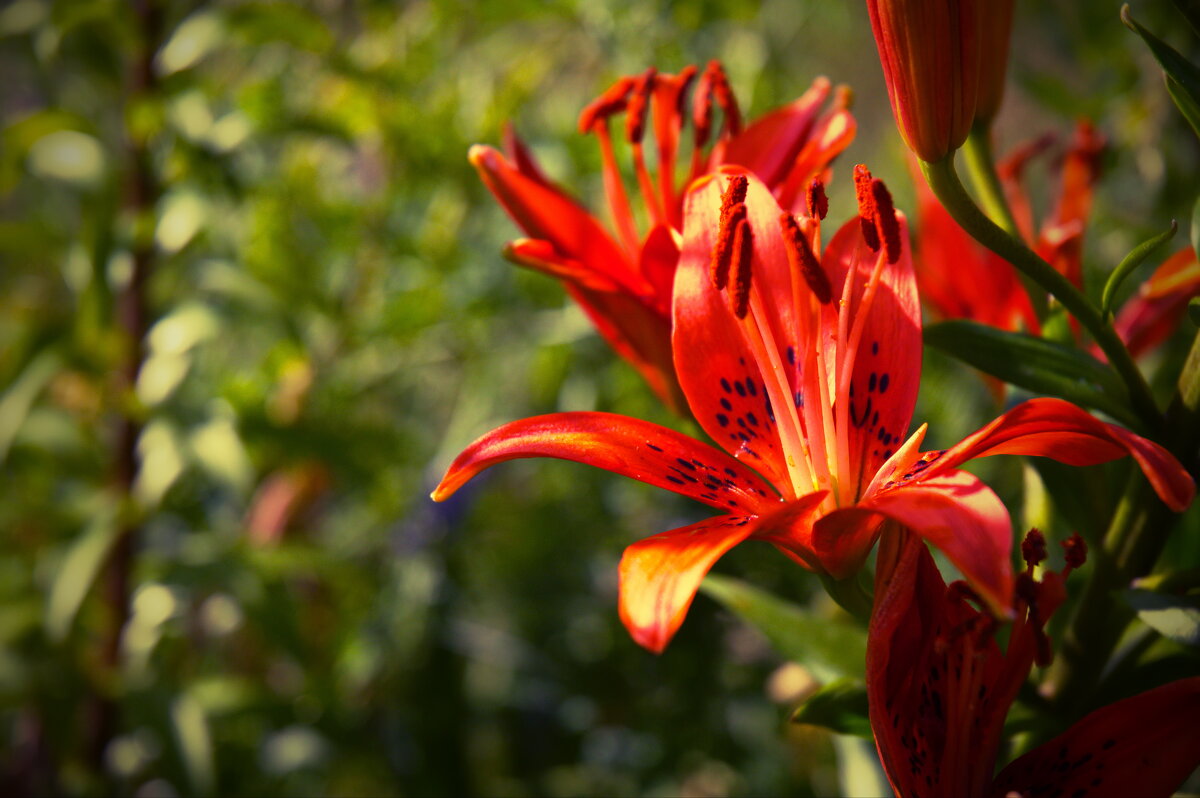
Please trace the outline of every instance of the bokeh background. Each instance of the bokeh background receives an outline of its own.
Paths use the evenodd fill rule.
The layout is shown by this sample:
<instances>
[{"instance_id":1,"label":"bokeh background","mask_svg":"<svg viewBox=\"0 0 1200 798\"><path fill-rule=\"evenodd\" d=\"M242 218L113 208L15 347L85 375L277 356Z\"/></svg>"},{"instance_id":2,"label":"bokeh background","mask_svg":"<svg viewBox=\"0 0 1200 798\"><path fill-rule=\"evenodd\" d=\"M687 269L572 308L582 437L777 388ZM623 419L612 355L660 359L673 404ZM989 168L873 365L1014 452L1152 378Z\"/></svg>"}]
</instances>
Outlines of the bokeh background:
<instances>
[{"instance_id":1,"label":"bokeh background","mask_svg":"<svg viewBox=\"0 0 1200 798\"><path fill-rule=\"evenodd\" d=\"M619 75L721 59L748 116L795 98L820 73L854 88L860 137L838 164L830 190L835 220L851 213L850 165L866 161L910 209L913 195L862 4L791 0L410 2L182 2L175 0L18 0L0 5L0 776L6 794L657 795L823 794L879 787L865 744L786 722L806 678L752 628L703 595L667 653L657 658L632 644L616 618L616 564L625 543L700 517L703 510L656 490L574 464L525 460L494 469L442 506L427 495L453 454L500 421L557 410L602 409L697 431L663 411L632 370L612 354L553 280L509 266L498 253L516 232L466 163L470 143L495 143L511 119L553 177L599 209L599 150L575 130L576 113ZM1093 118L1112 144L1087 249L1089 262L1110 268L1133 244L1184 215L1200 159L1140 42L1119 25L1117 2L1020 3L1000 149L1051 129L1066 138L1076 117ZM948 444L995 413L994 399L974 373L928 353L918 418L931 421L930 445ZM817 583L766 546L741 546L716 569L832 617ZM1020 463L995 461L978 468L1012 504L1016 522L1054 525ZM1138 17L1173 41L1179 31L1170 9L1144 3ZM1038 208L1051 201L1050 180L1039 166L1029 177Z\"/></svg>"}]
</instances>

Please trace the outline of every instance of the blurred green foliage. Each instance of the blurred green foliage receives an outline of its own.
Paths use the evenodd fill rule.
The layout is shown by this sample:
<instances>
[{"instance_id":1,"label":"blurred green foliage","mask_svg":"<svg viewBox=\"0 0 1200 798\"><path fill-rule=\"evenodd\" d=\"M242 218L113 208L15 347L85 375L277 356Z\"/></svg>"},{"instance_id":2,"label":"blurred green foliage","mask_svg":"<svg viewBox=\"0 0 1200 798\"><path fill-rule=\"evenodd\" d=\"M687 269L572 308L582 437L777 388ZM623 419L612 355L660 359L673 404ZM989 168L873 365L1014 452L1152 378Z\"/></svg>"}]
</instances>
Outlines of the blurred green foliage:
<instances>
[{"instance_id":1,"label":"blurred green foliage","mask_svg":"<svg viewBox=\"0 0 1200 798\"><path fill-rule=\"evenodd\" d=\"M615 615L615 566L623 544L699 516L688 504L571 464L519 462L494 471L441 507L426 495L459 447L495 423L554 409L605 409L676 425L550 280L508 267L497 253L514 232L465 161L470 143L498 141L502 122L512 119L554 177L591 202L600 191L598 151L574 131L574 115L618 74L723 59L743 105L756 115L799 94L818 73L855 87L861 135L847 159L871 162L907 206L911 195L862 9L854 4L783 1L561 2L152 2L16 0L0 9L0 454L0 775L10 794L368 794L372 795L829 794L840 784L830 736L786 721L805 681L755 632L702 597L667 654L654 658L629 641ZM1106 264L1168 219L1198 159L1160 135L1176 121L1109 4L1042 4L1018 22L1019 47L1005 141L1091 113L1120 147L1089 244ZM932 420L931 445L953 441L991 413L991 397L970 372L930 353L919 418ZM733 553L719 569L828 615L815 583L764 545ZM1017 462L981 465L1005 498L1018 498L1028 477ZM148 327L140 350L121 309L132 291L145 300ZM123 425L132 425L136 475L120 474ZM844 166L830 192L839 217L852 207ZM133 357L141 368L132 386L119 376ZM121 561L129 583L111 591Z\"/></svg>"}]
</instances>

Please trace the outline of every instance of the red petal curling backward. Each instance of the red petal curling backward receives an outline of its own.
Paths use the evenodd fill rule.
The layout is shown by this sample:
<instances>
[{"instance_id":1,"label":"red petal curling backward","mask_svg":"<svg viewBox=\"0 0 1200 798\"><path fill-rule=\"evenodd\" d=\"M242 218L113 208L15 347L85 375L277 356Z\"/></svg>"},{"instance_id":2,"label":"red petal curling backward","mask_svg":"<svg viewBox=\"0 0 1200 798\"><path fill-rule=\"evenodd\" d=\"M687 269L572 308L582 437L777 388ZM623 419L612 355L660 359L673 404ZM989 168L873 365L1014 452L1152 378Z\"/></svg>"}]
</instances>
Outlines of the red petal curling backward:
<instances>
[{"instance_id":1,"label":"red petal curling backward","mask_svg":"<svg viewBox=\"0 0 1200 798\"><path fill-rule=\"evenodd\" d=\"M1059 795L1085 795L1091 798L1123 798L1134 795L1149 798L1168 798L1200 763L1200 734L1196 734L1196 720L1200 715L1200 676L1177 681L1101 708L1083 718L1063 734L1012 762L997 776L990 795L999 798L1014 793L1025 794L1037 786Z\"/></svg>"},{"instance_id":2,"label":"red petal curling backward","mask_svg":"<svg viewBox=\"0 0 1200 798\"><path fill-rule=\"evenodd\" d=\"M445 500L476 474L497 463L518 458L550 457L588 464L684 495L725 511L757 513L759 508L775 509L778 505L777 495L760 477L722 452L675 431L651 423L614 414L595 412L567 412L533 417L506 424L480 437L457 457L432 495L435 501Z\"/></svg>"},{"instance_id":3,"label":"red petal curling backward","mask_svg":"<svg viewBox=\"0 0 1200 798\"><path fill-rule=\"evenodd\" d=\"M827 78L819 77L805 93L794 101L754 121L741 132L727 141L715 152L719 163L735 164L751 171L770 187L783 182L808 139L818 112L829 96L831 85Z\"/></svg>"},{"instance_id":4,"label":"red petal curling backward","mask_svg":"<svg viewBox=\"0 0 1200 798\"><path fill-rule=\"evenodd\" d=\"M974 458L999 454L1017 454L1048 457L1073 466L1093 465L1132 455L1163 502L1175 511L1182 511L1190 505L1195 492L1195 483L1180 463L1162 447L1120 427L1100 421L1071 403L1055 398L1037 398L1021 404L946 451L940 459L915 478L922 479L944 471Z\"/></svg>"}]
</instances>

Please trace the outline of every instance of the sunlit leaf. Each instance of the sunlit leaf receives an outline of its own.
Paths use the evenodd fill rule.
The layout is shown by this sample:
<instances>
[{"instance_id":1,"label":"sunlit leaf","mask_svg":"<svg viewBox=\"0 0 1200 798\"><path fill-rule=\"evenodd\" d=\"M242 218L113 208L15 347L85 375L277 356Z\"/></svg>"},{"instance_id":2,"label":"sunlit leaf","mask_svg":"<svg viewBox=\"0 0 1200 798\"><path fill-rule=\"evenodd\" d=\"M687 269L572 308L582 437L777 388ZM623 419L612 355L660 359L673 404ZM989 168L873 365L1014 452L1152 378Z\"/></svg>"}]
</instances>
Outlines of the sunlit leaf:
<instances>
[{"instance_id":1,"label":"sunlit leaf","mask_svg":"<svg viewBox=\"0 0 1200 798\"><path fill-rule=\"evenodd\" d=\"M780 654L807 667L820 679L862 675L865 661L865 633L848 621L818 616L809 609L790 603L739 580L723 576L709 575L701 585L701 590L721 603L764 634Z\"/></svg>"},{"instance_id":2,"label":"sunlit leaf","mask_svg":"<svg viewBox=\"0 0 1200 798\"><path fill-rule=\"evenodd\" d=\"M83 602L105 561L118 533L116 508L106 505L94 514L91 522L71 544L62 562L55 571L46 606L44 622L47 636L51 641L60 642L65 639Z\"/></svg>"},{"instance_id":3,"label":"sunlit leaf","mask_svg":"<svg viewBox=\"0 0 1200 798\"><path fill-rule=\"evenodd\" d=\"M1200 648L1200 597L1175 595L1140 589L1128 589L1123 594L1127 603L1134 608L1141 620L1164 636L1179 643Z\"/></svg>"},{"instance_id":4,"label":"sunlit leaf","mask_svg":"<svg viewBox=\"0 0 1200 798\"><path fill-rule=\"evenodd\" d=\"M840 734L854 735L868 739L872 738L868 714L868 703L866 686L863 682L851 679L839 679L821 688L796 709L791 716L791 722L825 727Z\"/></svg>"},{"instance_id":5,"label":"sunlit leaf","mask_svg":"<svg viewBox=\"0 0 1200 798\"><path fill-rule=\"evenodd\" d=\"M1102 297L1102 312L1106 315L1112 312L1117 292L1123 282L1148 256L1165 243L1174 237L1178 229L1178 224L1173 219L1168 230L1149 239L1135 247L1118 265L1110 275L1104 287Z\"/></svg>"},{"instance_id":6,"label":"sunlit leaf","mask_svg":"<svg viewBox=\"0 0 1200 798\"><path fill-rule=\"evenodd\" d=\"M214 795L215 771L213 744L210 734L207 717L201 704L188 693L183 693L172 703L170 713L172 731L194 795Z\"/></svg>"}]
</instances>

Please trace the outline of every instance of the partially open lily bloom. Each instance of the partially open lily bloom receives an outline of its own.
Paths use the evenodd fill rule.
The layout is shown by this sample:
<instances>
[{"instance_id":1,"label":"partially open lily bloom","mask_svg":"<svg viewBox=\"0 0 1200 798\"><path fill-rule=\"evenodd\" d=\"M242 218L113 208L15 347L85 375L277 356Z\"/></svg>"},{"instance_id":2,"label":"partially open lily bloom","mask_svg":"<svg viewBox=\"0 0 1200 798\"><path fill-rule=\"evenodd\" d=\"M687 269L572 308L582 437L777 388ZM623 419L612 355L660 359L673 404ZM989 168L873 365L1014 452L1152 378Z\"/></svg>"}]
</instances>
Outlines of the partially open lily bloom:
<instances>
[{"instance_id":1,"label":"partially open lily bloom","mask_svg":"<svg viewBox=\"0 0 1200 798\"><path fill-rule=\"evenodd\" d=\"M1039 324L1015 270L1000 257L974 240L956 223L922 180L916 180L919 218L917 265L918 282L923 299L939 317L969 319L1002 329L1038 333ZM1016 148L999 164L998 172L1021 235L1027 244L1081 289L1083 281L1083 245L1105 141L1087 120L1078 122L1072 141L1061 158L1055 200L1039 226L1022 178L1030 162L1053 145L1053 137L1043 137ZM1135 356L1145 354L1161 343L1177 326L1191 298L1200 294L1200 270L1190 246L1167 259L1118 312L1115 329Z\"/></svg>"},{"instance_id":2,"label":"partially open lily bloom","mask_svg":"<svg viewBox=\"0 0 1200 798\"><path fill-rule=\"evenodd\" d=\"M937 162L951 154L964 143L975 119L979 91L984 15L984 0L867 0L867 6L890 100L899 130L907 146L924 162Z\"/></svg>"},{"instance_id":3,"label":"partially open lily bloom","mask_svg":"<svg viewBox=\"0 0 1200 798\"><path fill-rule=\"evenodd\" d=\"M469 155L482 180L528 237L511 242L505 253L512 261L559 278L611 346L638 370L657 394L678 412L686 409L673 369L670 342L671 295L681 236L683 186L723 164L737 164L757 174L786 208L798 205L813 177L826 178L831 161L854 139L855 127L846 90L833 91L827 78L818 78L799 99L744 126L735 96L719 63L712 61L696 81L697 70L690 66L673 76L650 69L641 75L623 77L580 113L580 132L596 136L602 154L604 184L615 229L613 233L558 186L549 181L511 128L506 129L507 158L493 148L476 145ZM633 162L636 190L630 193L619 166L610 123L624 113L622 132ZM654 131L654 169L646 161L647 132ZM680 163L685 143L691 147L685 170ZM688 90L696 82L689 113ZM684 134L690 120L693 135Z\"/></svg>"},{"instance_id":4,"label":"partially open lily bloom","mask_svg":"<svg viewBox=\"0 0 1200 798\"><path fill-rule=\"evenodd\" d=\"M878 563L876 602L869 630L866 674L871 724L882 764L897 797L980 798L1016 795L1169 796L1200 762L1200 737L1194 733L1195 716L1200 709L1200 677L1178 681L1095 711L1059 737L1023 755L994 776L1008 711L1034 664L1045 667L1051 659L1051 646L1043 627L1066 596L1065 576L1085 558L1085 547L1077 535L1064 543L1067 567L1060 573L1045 571L1038 581L1033 568L1046 557L1045 539L1034 529L1021 548L1027 567L1015 580L1012 628L1002 649L995 640L999 625L991 613L972 607L973 591L961 582L947 586L925 545L909 536L898 535L882 544Z\"/></svg>"},{"instance_id":5,"label":"partially open lily bloom","mask_svg":"<svg viewBox=\"0 0 1200 798\"><path fill-rule=\"evenodd\" d=\"M1011 527L1007 511L989 487L957 466L975 457L1004 453L1048 456L1073 465L1094 464L1132 454L1169 507L1181 509L1190 503L1195 486L1178 462L1160 447L1116 426L1105 424L1067 402L1047 398L1026 402L945 451L920 452L925 427L906 439L920 379L921 338L920 315L904 217L895 211L885 186L860 166L855 172L860 212L822 247L823 185L810 184L804 213L798 217L780 208L766 185L743 169L727 168L694 184L686 199L683 248L674 288L674 352L680 383L696 420L725 451L644 421L603 413L561 413L513 422L484 435L458 456L433 494L444 500L475 474L498 462L521 457L553 457L588 463L685 495L719 510L722 514L628 546L621 563L620 612L635 641L660 652L680 625L703 576L723 553L750 537L771 543L805 567L841 580L856 574L885 524L908 528L941 549L998 613L1011 606Z\"/></svg>"}]
</instances>

